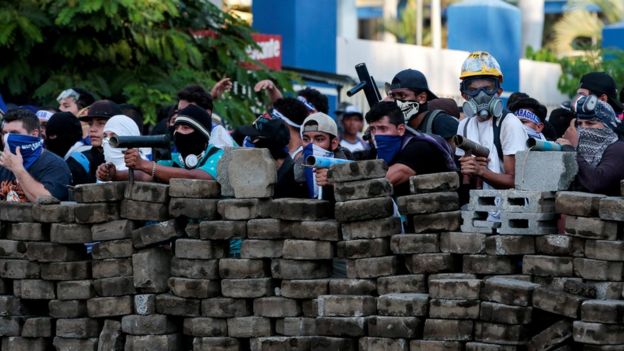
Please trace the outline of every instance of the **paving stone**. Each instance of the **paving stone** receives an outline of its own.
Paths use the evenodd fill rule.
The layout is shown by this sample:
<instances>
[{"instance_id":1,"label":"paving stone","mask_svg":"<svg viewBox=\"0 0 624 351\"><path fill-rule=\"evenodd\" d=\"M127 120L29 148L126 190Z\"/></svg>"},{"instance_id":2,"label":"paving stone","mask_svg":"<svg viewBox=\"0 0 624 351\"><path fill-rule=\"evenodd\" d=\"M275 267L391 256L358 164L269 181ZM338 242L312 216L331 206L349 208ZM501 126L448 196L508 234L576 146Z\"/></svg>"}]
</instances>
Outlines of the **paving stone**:
<instances>
[{"instance_id":1,"label":"paving stone","mask_svg":"<svg viewBox=\"0 0 624 351\"><path fill-rule=\"evenodd\" d=\"M568 293L581 296L588 298L596 298L597 294L596 293L596 287L589 283L584 283L581 278L580 281L574 280L569 280L563 283L563 290Z\"/></svg>"},{"instance_id":2,"label":"paving stone","mask_svg":"<svg viewBox=\"0 0 624 351\"><path fill-rule=\"evenodd\" d=\"M178 297L170 294L160 294L156 296L156 311L159 313L173 316L196 317L200 315L200 301L196 299L190 299Z\"/></svg>"},{"instance_id":3,"label":"paving stone","mask_svg":"<svg viewBox=\"0 0 624 351\"><path fill-rule=\"evenodd\" d=\"M121 259L115 259L93 260L91 264L92 264L92 274L93 278L108 278L120 276L132 276L132 263L131 259L127 258L123 258Z\"/></svg>"},{"instance_id":4,"label":"paving stone","mask_svg":"<svg viewBox=\"0 0 624 351\"><path fill-rule=\"evenodd\" d=\"M585 240L585 257L590 258L611 261L624 261L624 241L591 240Z\"/></svg>"},{"instance_id":5,"label":"paving stone","mask_svg":"<svg viewBox=\"0 0 624 351\"><path fill-rule=\"evenodd\" d=\"M332 219L333 220L304 221L284 222L284 231L286 235L292 238L299 239L330 241L336 241L341 240L340 227L336 221Z\"/></svg>"},{"instance_id":6,"label":"paving stone","mask_svg":"<svg viewBox=\"0 0 624 351\"><path fill-rule=\"evenodd\" d=\"M245 238L247 235L247 221L201 221L199 227L199 235L202 240L228 240L234 238Z\"/></svg>"},{"instance_id":7,"label":"paving stone","mask_svg":"<svg viewBox=\"0 0 624 351\"><path fill-rule=\"evenodd\" d=\"M585 299L581 297L565 293L566 292L553 290L546 288L539 287L534 290L533 297L533 307L549 312L565 316L571 318L578 318L578 314L581 304Z\"/></svg>"},{"instance_id":8,"label":"paving stone","mask_svg":"<svg viewBox=\"0 0 624 351\"><path fill-rule=\"evenodd\" d=\"M385 218L393 215L393 202L391 197L382 197L380 198L355 200L343 202L337 202L335 205L335 217L338 222L348 222L365 221L374 219Z\"/></svg>"},{"instance_id":9,"label":"paving stone","mask_svg":"<svg viewBox=\"0 0 624 351\"><path fill-rule=\"evenodd\" d=\"M124 199L121 203L120 212L120 217L131 220L150 221L163 221L168 219L168 208L167 204L157 202L137 201L128 199Z\"/></svg>"},{"instance_id":10,"label":"paving stone","mask_svg":"<svg viewBox=\"0 0 624 351\"><path fill-rule=\"evenodd\" d=\"M429 318L454 319L478 319L479 317L480 304L478 300L460 300L456 299L452 300L442 299L431 299L429 309Z\"/></svg>"},{"instance_id":11,"label":"paving stone","mask_svg":"<svg viewBox=\"0 0 624 351\"><path fill-rule=\"evenodd\" d=\"M516 351L520 348L519 346L509 345L494 344L478 342L468 342L464 345L466 346L466 351ZM556 350L559 351L570 351L568 350Z\"/></svg>"},{"instance_id":12,"label":"paving stone","mask_svg":"<svg viewBox=\"0 0 624 351\"><path fill-rule=\"evenodd\" d=\"M218 213L226 220L246 220L263 217L268 217L272 209L271 203L269 200L255 199L223 199L218 202L217 207Z\"/></svg>"},{"instance_id":13,"label":"paving stone","mask_svg":"<svg viewBox=\"0 0 624 351\"><path fill-rule=\"evenodd\" d=\"M0 259L0 277L3 278L13 279L17 279L40 278L40 265L36 263L25 260L11 259Z\"/></svg>"},{"instance_id":14,"label":"paving stone","mask_svg":"<svg viewBox=\"0 0 624 351\"><path fill-rule=\"evenodd\" d=\"M27 222L33 222L34 220L32 211L33 205L32 203L24 203L4 202L0 202L0 221Z\"/></svg>"},{"instance_id":15,"label":"paving stone","mask_svg":"<svg viewBox=\"0 0 624 351\"><path fill-rule=\"evenodd\" d=\"M219 277L227 279L262 278L268 276L267 272L268 268L263 260L259 259L249 259L223 258L219 260Z\"/></svg>"},{"instance_id":16,"label":"paving stone","mask_svg":"<svg viewBox=\"0 0 624 351\"><path fill-rule=\"evenodd\" d=\"M21 259L26 258L26 254L28 246L25 242L12 240L4 240L0 239L0 257L7 258L14 258Z\"/></svg>"},{"instance_id":17,"label":"paving stone","mask_svg":"<svg viewBox=\"0 0 624 351\"><path fill-rule=\"evenodd\" d=\"M246 223L246 232L249 239L273 240L279 239L283 239L287 236L284 235L285 226L282 220L271 218L257 218L255 219L251 219ZM240 232L245 230L238 230ZM244 222L239 222L242 223L244 226Z\"/></svg>"},{"instance_id":18,"label":"paving stone","mask_svg":"<svg viewBox=\"0 0 624 351\"><path fill-rule=\"evenodd\" d=\"M170 272L170 268L171 252L162 248L152 248L138 252L132 256L134 285L140 292L157 293L166 291L168 287L167 282Z\"/></svg>"},{"instance_id":19,"label":"paving stone","mask_svg":"<svg viewBox=\"0 0 624 351\"><path fill-rule=\"evenodd\" d=\"M104 325L98 339L98 351L104 351L108 350L113 351L122 351L124 347L125 341L125 335L122 334L121 325L119 321L109 319L104 321Z\"/></svg>"},{"instance_id":20,"label":"paving stone","mask_svg":"<svg viewBox=\"0 0 624 351\"><path fill-rule=\"evenodd\" d=\"M486 235L479 233L449 232L440 233L440 251L447 253L460 254L480 254L485 252L485 243Z\"/></svg>"},{"instance_id":21,"label":"paving stone","mask_svg":"<svg viewBox=\"0 0 624 351\"><path fill-rule=\"evenodd\" d=\"M254 315L259 316L273 318L295 317L301 314L301 309L296 300L283 297L261 297L253 301L253 307Z\"/></svg>"},{"instance_id":22,"label":"paving stone","mask_svg":"<svg viewBox=\"0 0 624 351\"><path fill-rule=\"evenodd\" d=\"M347 278L375 278L397 274L398 266L398 261L396 256L384 256L382 257L364 258L360 259L350 260L347 261Z\"/></svg>"},{"instance_id":23,"label":"paving stone","mask_svg":"<svg viewBox=\"0 0 624 351\"><path fill-rule=\"evenodd\" d=\"M92 257L95 259L104 259L123 258L127 258L132 256L135 252L132 240L128 239L121 239L119 240L103 241L94 244L92 252Z\"/></svg>"},{"instance_id":24,"label":"paving stone","mask_svg":"<svg viewBox=\"0 0 624 351\"><path fill-rule=\"evenodd\" d=\"M86 243L92 241L92 236L91 227L87 225L81 224L70 224L52 223L50 229L50 241L53 242L65 244Z\"/></svg>"},{"instance_id":25,"label":"paving stone","mask_svg":"<svg viewBox=\"0 0 624 351\"><path fill-rule=\"evenodd\" d=\"M198 317L196 318L185 318L183 326L183 331L185 335L190 335L198 337L216 337L227 336L227 322L225 319L221 319L202 317Z\"/></svg>"},{"instance_id":26,"label":"paving stone","mask_svg":"<svg viewBox=\"0 0 624 351\"><path fill-rule=\"evenodd\" d=\"M319 296L328 294L328 280L322 279L308 280L282 280L281 285L281 295L288 298L297 299L313 299Z\"/></svg>"},{"instance_id":27,"label":"paving stone","mask_svg":"<svg viewBox=\"0 0 624 351\"><path fill-rule=\"evenodd\" d=\"M72 281L61 281L56 284L56 297L60 300L85 300L95 296L95 292L92 285L90 280L76 280Z\"/></svg>"},{"instance_id":28,"label":"paving stone","mask_svg":"<svg viewBox=\"0 0 624 351\"><path fill-rule=\"evenodd\" d=\"M401 233L401 225L400 218L396 217L385 217L387 218L371 220L343 223L341 226L343 239L346 240L365 239L369 239L387 237Z\"/></svg>"},{"instance_id":29,"label":"paving stone","mask_svg":"<svg viewBox=\"0 0 624 351\"><path fill-rule=\"evenodd\" d=\"M549 350L567 341L572 339L572 323L567 320L561 320L554 323L531 338L528 344L529 349L534 350Z\"/></svg>"},{"instance_id":30,"label":"paving stone","mask_svg":"<svg viewBox=\"0 0 624 351\"><path fill-rule=\"evenodd\" d=\"M13 281L13 295L20 298L24 299L43 300L49 300L55 298L55 290L54 283L50 281L43 280L37 279L25 279L21 280L17 280Z\"/></svg>"},{"instance_id":31,"label":"paving stone","mask_svg":"<svg viewBox=\"0 0 624 351\"><path fill-rule=\"evenodd\" d=\"M440 172L442 173L437 173L418 175L410 177L409 181L410 185L410 192L414 194L425 193L439 192L456 191L459 187L460 184L457 172Z\"/></svg>"},{"instance_id":32,"label":"paving stone","mask_svg":"<svg viewBox=\"0 0 624 351\"><path fill-rule=\"evenodd\" d=\"M85 300L52 300L48 302L49 315L53 318L75 318L86 317L88 313L87 310L87 305Z\"/></svg>"},{"instance_id":33,"label":"paving stone","mask_svg":"<svg viewBox=\"0 0 624 351\"><path fill-rule=\"evenodd\" d=\"M217 204L219 200L215 199L180 198L172 198L169 202L169 206L168 210L171 217L183 217L195 219L212 220L218 218L217 208Z\"/></svg>"},{"instance_id":34,"label":"paving stone","mask_svg":"<svg viewBox=\"0 0 624 351\"><path fill-rule=\"evenodd\" d=\"M74 261L84 259L86 258L86 251L82 245L64 245L46 242L28 242L27 256L30 261L47 262L55 262Z\"/></svg>"},{"instance_id":35,"label":"paving stone","mask_svg":"<svg viewBox=\"0 0 624 351\"><path fill-rule=\"evenodd\" d=\"M179 297L188 298L206 298L218 296L220 291L220 285L219 281L215 280L194 279L174 277L170 277L168 282L171 293Z\"/></svg>"},{"instance_id":36,"label":"paving stone","mask_svg":"<svg viewBox=\"0 0 624 351\"><path fill-rule=\"evenodd\" d=\"M256 298L273 295L272 282L272 278L258 278L254 279L221 279L221 289L223 297L240 298Z\"/></svg>"},{"instance_id":37,"label":"paving stone","mask_svg":"<svg viewBox=\"0 0 624 351\"><path fill-rule=\"evenodd\" d=\"M495 302L508 305L527 306L531 306L533 291L540 285L520 280L501 277L494 277L485 280L480 293L480 300Z\"/></svg>"},{"instance_id":38,"label":"paving stone","mask_svg":"<svg viewBox=\"0 0 624 351\"><path fill-rule=\"evenodd\" d=\"M453 340L460 341L472 340L473 325L473 321L469 320L436 319L429 318L425 320L423 338L427 340L451 341Z\"/></svg>"},{"instance_id":39,"label":"paving stone","mask_svg":"<svg viewBox=\"0 0 624 351\"><path fill-rule=\"evenodd\" d=\"M433 279L429 281L429 293L431 298L440 299L474 300L478 300L482 284L481 279Z\"/></svg>"},{"instance_id":40,"label":"paving stone","mask_svg":"<svg viewBox=\"0 0 624 351\"><path fill-rule=\"evenodd\" d=\"M99 337L99 323L97 320L89 318L77 318L73 319L56 319L56 330L55 335L59 337L82 339L95 337Z\"/></svg>"},{"instance_id":41,"label":"paving stone","mask_svg":"<svg viewBox=\"0 0 624 351\"><path fill-rule=\"evenodd\" d=\"M404 338L415 338L419 337L418 332L422 324L422 320L417 317L404 317L382 316L373 316L368 318L367 323L368 335L375 337Z\"/></svg>"},{"instance_id":42,"label":"paving stone","mask_svg":"<svg viewBox=\"0 0 624 351\"><path fill-rule=\"evenodd\" d=\"M123 200L126 187L128 183L126 182L107 182L103 183L85 184L76 185L73 189L73 196L75 201L79 203L87 203L110 202L119 201Z\"/></svg>"},{"instance_id":43,"label":"paving stone","mask_svg":"<svg viewBox=\"0 0 624 351\"><path fill-rule=\"evenodd\" d=\"M3 316L20 315L24 315L28 314L28 309L22 301L18 298L14 296L8 295L0 295L0 315Z\"/></svg>"},{"instance_id":44,"label":"paving stone","mask_svg":"<svg viewBox=\"0 0 624 351\"><path fill-rule=\"evenodd\" d=\"M156 313L156 294L135 294L134 297L134 313L141 315L150 315Z\"/></svg>"},{"instance_id":45,"label":"paving stone","mask_svg":"<svg viewBox=\"0 0 624 351\"><path fill-rule=\"evenodd\" d=\"M516 345L521 345L526 344L529 333L528 329L522 325L511 325L492 323L477 321L474 328L474 340L489 343L494 343Z\"/></svg>"},{"instance_id":46,"label":"paving stone","mask_svg":"<svg viewBox=\"0 0 624 351\"><path fill-rule=\"evenodd\" d=\"M249 239L247 240L243 240L241 246L240 250L240 254L241 258L275 258L282 257L283 251L283 240L255 240Z\"/></svg>"},{"instance_id":47,"label":"paving stone","mask_svg":"<svg viewBox=\"0 0 624 351\"><path fill-rule=\"evenodd\" d=\"M271 262L271 274L273 278L278 279L320 279L329 277L331 274L331 261L323 260L300 260L278 259L273 259Z\"/></svg>"},{"instance_id":48,"label":"paving stone","mask_svg":"<svg viewBox=\"0 0 624 351\"><path fill-rule=\"evenodd\" d=\"M489 255L520 255L535 254L535 239L530 236L500 235L496 235L494 236L488 236L485 241L486 253Z\"/></svg>"},{"instance_id":49,"label":"paving stone","mask_svg":"<svg viewBox=\"0 0 624 351\"><path fill-rule=\"evenodd\" d=\"M605 195L582 192L560 191L556 193L555 204L555 209L557 213L568 215L590 217L594 217L598 216L600 200L605 197Z\"/></svg>"},{"instance_id":50,"label":"paving stone","mask_svg":"<svg viewBox=\"0 0 624 351\"><path fill-rule=\"evenodd\" d=\"M410 195L402 196L397 198L397 201L400 213L407 215L432 213L459 210L459 198L457 192L437 192L435 193L430 193Z\"/></svg>"},{"instance_id":51,"label":"paving stone","mask_svg":"<svg viewBox=\"0 0 624 351\"><path fill-rule=\"evenodd\" d=\"M158 244L160 244L178 237L182 235L181 231L175 224L174 220L166 221L148 225L136 229L132 231L132 241L135 248L139 249Z\"/></svg>"},{"instance_id":52,"label":"paving stone","mask_svg":"<svg viewBox=\"0 0 624 351\"><path fill-rule=\"evenodd\" d=\"M227 337L195 337L193 340L193 351L240 351L240 347L238 339Z\"/></svg>"},{"instance_id":53,"label":"paving stone","mask_svg":"<svg viewBox=\"0 0 624 351\"><path fill-rule=\"evenodd\" d=\"M316 320L316 325L317 333L322 336L349 337L358 337L365 336L367 324L368 317L318 317Z\"/></svg>"},{"instance_id":54,"label":"paving stone","mask_svg":"<svg viewBox=\"0 0 624 351\"><path fill-rule=\"evenodd\" d=\"M309 350L312 339L311 337L297 336L273 336L269 337L254 338L250 339L250 347L251 351L269 351L278 349L281 350Z\"/></svg>"},{"instance_id":55,"label":"paving stone","mask_svg":"<svg viewBox=\"0 0 624 351\"><path fill-rule=\"evenodd\" d=\"M330 279L328 284L329 290L329 295L376 295L376 289L375 282L371 280L367 279L347 279L334 278Z\"/></svg>"},{"instance_id":56,"label":"paving stone","mask_svg":"<svg viewBox=\"0 0 624 351\"><path fill-rule=\"evenodd\" d=\"M22 326L24 322L24 317L4 317L0 319L0 332L4 337L11 336L20 336Z\"/></svg>"},{"instance_id":57,"label":"paving stone","mask_svg":"<svg viewBox=\"0 0 624 351\"><path fill-rule=\"evenodd\" d=\"M383 160L365 160L367 161L349 162L350 163L336 164L329 168L328 175L328 181L331 183L337 183L379 178L385 178L388 167Z\"/></svg>"},{"instance_id":58,"label":"paving stone","mask_svg":"<svg viewBox=\"0 0 624 351\"><path fill-rule=\"evenodd\" d=\"M188 198L219 198L221 193L220 185L217 181L211 180L190 179L174 178L169 181L169 197Z\"/></svg>"},{"instance_id":59,"label":"paving stone","mask_svg":"<svg viewBox=\"0 0 624 351\"><path fill-rule=\"evenodd\" d=\"M192 260L173 257L171 260L171 276L181 277L195 279L218 279L219 275L218 260Z\"/></svg>"},{"instance_id":60,"label":"paving stone","mask_svg":"<svg viewBox=\"0 0 624 351\"><path fill-rule=\"evenodd\" d=\"M573 338L575 342L587 344L610 345L624 344L624 325L620 324L619 325L595 323L579 321L573 321Z\"/></svg>"},{"instance_id":61,"label":"paving stone","mask_svg":"<svg viewBox=\"0 0 624 351\"><path fill-rule=\"evenodd\" d=\"M252 316L247 317L236 317L227 319L227 326L229 337L246 338L266 336L270 336L272 333L272 328L270 320L268 318Z\"/></svg>"},{"instance_id":62,"label":"paving stone","mask_svg":"<svg viewBox=\"0 0 624 351\"><path fill-rule=\"evenodd\" d=\"M451 211L449 212L442 212L427 214L414 215L412 218L414 230L414 233L436 232L451 231L455 231L459 229L461 216L460 211Z\"/></svg>"},{"instance_id":63,"label":"paving stone","mask_svg":"<svg viewBox=\"0 0 624 351\"><path fill-rule=\"evenodd\" d=\"M546 191L552 191L567 190L574 179L578 170L578 166L576 162L576 154L573 152L562 152L558 151L548 152L541 152L525 150L516 153L515 188L521 190ZM548 177L539 176L548 168Z\"/></svg>"},{"instance_id":64,"label":"paving stone","mask_svg":"<svg viewBox=\"0 0 624 351\"><path fill-rule=\"evenodd\" d=\"M222 155L218 162L217 169L217 180L220 185L221 189L221 197L234 197L234 188L230 185L228 169L230 163L232 159L232 153L235 148L229 147L224 147Z\"/></svg>"},{"instance_id":65,"label":"paving stone","mask_svg":"<svg viewBox=\"0 0 624 351\"><path fill-rule=\"evenodd\" d=\"M227 167L229 184L233 189L235 198L263 198L273 196L274 190L274 186L277 181L277 174L275 161L271 156L267 149L257 148L236 148L231 151L231 159Z\"/></svg>"},{"instance_id":66,"label":"paving stone","mask_svg":"<svg viewBox=\"0 0 624 351\"><path fill-rule=\"evenodd\" d=\"M616 222L603 220L598 218L581 217L573 216L565 216L565 230L566 234L587 239L606 240L617 240L619 235L618 226Z\"/></svg>"},{"instance_id":67,"label":"paving stone","mask_svg":"<svg viewBox=\"0 0 624 351\"><path fill-rule=\"evenodd\" d=\"M277 334L281 335L292 336L312 336L317 335L316 328L316 322L315 318L297 317L285 317L285 318L276 320L275 330Z\"/></svg>"},{"instance_id":68,"label":"paving stone","mask_svg":"<svg viewBox=\"0 0 624 351\"><path fill-rule=\"evenodd\" d=\"M78 204L74 206L74 215L76 223L88 224L101 223L119 219L119 207L118 203L100 203Z\"/></svg>"},{"instance_id":69,"label":"paving stone","mask_svg":"<svg viewBox=\"0 0 624 351\"><path fill-rule=\"evenodd\" d=\"M371 296L345 295L323 295L318 297L318 317L358 317L372 315L376 314L376 299Z\"/></svg>"},{"instance_id":70,"label":"paving stone","mask_svg":"<svg viewBox=\"0 0 624 351\"><path fill-rule=\"evenodd\" d=\"M424 253L422 254L414 254L406 257L406 266L408 271L413 274L418 273L428 273L449 272L454 270L455 266L455 257L447 253Z\"/></svg>"},{"instance_id":71,"label":"paving stone","mask_svg":"<svg viewBox=\"0 0 624 351\"><path fill-rule=\"evenodd\" d=\"M535 245L537 253L546 255L565 256L583 256L584 252L585 240L567 235L545 235L541 236L535 237L536 244Z\"/></svg>"},{"instance_id":72,"label":"paving stone","mask_svg":"<svg viewBox=\"0 0 624 351\"><path fill-rule=\"evenodd\" d=\"M359 350L364 351L409 351L409 344L407 340L401 339L395 339L375 337L364 337L359 339Z\"/></svg>"},{"instance_id":73,"label":"paving stone","mask_svg":"<svg viewBox=\"0 0 624 351\"><path fill-rule=\"evenodd\" d=\"M65 223L69 223L73 222L75 218L74 213L75 203L65 203L63 204L34 204L32 208L32 217L34 221L38 222L47 223L55 223L60 222Z\"/></svg>"},{"instance_id":74,"label":"paving stone","mask_svg":"<svg viewBox=\"0 0 624 351\"><path fill-rule=\"evenodd\" d=\"M44 351L48 349L49 342L43 338L32 338L12 336L2 338L1 347L2 349L20 351Z\"/></svg>"},{"instance_id":75,"label":"paving stone","mask_svg":"<svg viewBox=\"0 0 624 351\"><path fill-rule=\"evenodd\" d=\"M391 249L394 254L411 254L434 253L440 252L439 247L439 241L438 234L399 234L397 235L393 235L391 239Z\"/></svg>"},{"instance_id":76,"label":"paving stone","mask_svg":"<svg viewBox=\"0 0 624 351\"><path fill-rule=\"evenodd\" d=\"M334 257L334 249L331 242L310 240L293 240L289 239L284 241L283 246L283 257L287 259L302 260L309 259L313 260L322 259L330 259Z\"/></svg>"},{"instance_id":77,"label":"paving stone","mask_svg":"<svg viewBox=\"0 0 624 351\"><path fill-rule=\"evenodd\" d=\"M162 314L154 314L150 315L126 315L121 318L121 330L124 333L134 335L150 335L154 334L159 335L173 333L177 331L177 326L170 317Z\"/></svg>"},{"instance_id":78,"label":"paving stone","mask_svg":"<svg viewBox=\"0 0 624 351\"><path fill-rule=\"evenodd\" d=\"M44 231L41 223L27 223L11 223L7 226L6 233L6 239L12 240L29 241L48 241L49 239L47 231Z\"/></svg>"},{"instance_id":79,"label":"paving stone","mask_svg":"<svg viewBox=\"0 0 624 351\"><path fill-rule=\"evenodd\" d=\"M624 273L624 262L618 262L598 260L582 258L575 258L573 262L575 275L585 279L620 281L623 279Z\"/></svg>"},{"instance_id":80,"label":"paving stone","mask_svg":"<svg viewBox=\"0 0 624 351\"><path fill-rule=\"evenodd\" d=\"M188 259L204 259L204 260L221 258L226 256L225 249L221 243L213 241L190 239L178 239L175 243L175 256L179 258Z\"/></svg>"},{"instance_id":81,"label":"paving stone","mask_svg":"<svg viewBox=\"0 0 624 351\"><path fill-rule=\"evenodd\" d=\"M391 196L393 192L392 184L385 178L379 178L375 179L348 182L334 183L334 194L336 202L341 202L362 199Z\"/></svg>"},{"instance_id":82,"label":"paving stone","mask_svg":"<svg viewBox=\"0 0 624 351\"><path fill-rule=\"evenodd\" d=\"M156 350L171 351L175 351L180 349L180 345L182 342L181 337L177 334L168 334L164 335L149 335L141 336L127 335L124 351Z\"/></svg>"},{"instance_id":83,"label":"paving stone","mask_svg":"<svg viewBox=\"0 0 624 351\"><path fill-rule=\"evenodd\" d=\"M581 320L588 322L593 322L613 324L624 324L624 301L620 300L587 300L582 303L581 308Z\"/></svg>"},{"instance_id":84,"label":"paving stone","mask_svg":"<svg viewBox=\"0 0 624 351\"><path fill-rule=\"evenodd\" d=\"M463 343L458 341L447 341L425 340L410 340L410 350L413 351L463 351Z\"/></svg>"},{"instance_id":85,"label":"paving stone","mask_svg":"<svg viewBox=\"0 0 624 351\"><path fill-rule=\"evenodd\" d=\"M119 316L132 314L133 308L133 300L132 296L120 296L118 297L98 297L87 300L87 309L89 317L96 318Z\"/></svg>"},{"instance_id":86,"label":"paving stone","mask_svg":"<svg viewBox=\"0 0 624 351\"><path fill-rule=\"evenodd\" d=\"M528 307L516 306L483 301L480 306L479 318L483 321L506 324L523 324L525 325L531 323L532 319L532 308Z\"/></svg>"},{"instance_id":87,"label":"paving stone","mask_svg":"<svg viewBox=\"0 0 624 351\"><path fill-rule=\"evenodd\" d=\"M419 316L423 317L427 316L429 297L427 294L413 293L392 293L390 294L380 295L377 299L377 312L379 315L404 317L411 316Z\"/></svg>"},{"instance_id":88,"label":"paving stone","mask_svg":"<svg viewBox=\"0 0 624 351\"><path fill-rule=\"evenodd\" d=\"M522 269L524 274L528 274L544 276L573 276L573 259L569 257L556 257L541 255L525 255L523 259Z\"/></svg>"},{"instance_id":89,"label":"paving stone","mask_svg":"<svg viewBox=\"0 0 624 351\"><path fill-rule=\"evenodd\" d=\"M136 182L127 185L125 195L125 199L144 202L161 203L166 203L169 199L168 191L169 187L169 184L164 184L152 182Z\"/></svg>"},{"instance_id":90,"label":"paving stone","mask_svg":"<svg viewBox=\"0 0 624 351\"><path fill-rule=\"evenodd\" d=\"M73 262L54 262L41 264L41 278L47 280L79 280L91 278L91 268L90 261L75 261Z\"/></svg>"},{"instance_id":91,"label":"paving stone","mask_svg":"<svg viewBox=\"0 0 624 351\"><path fill-rule=\"evenodd\" d=\"M98 338L79 339L71 338L65 338L57 336L53 338L53 345L57 350L70 351L96 351L98 346Z\"/></svg>"},{"instance_id":92,"label":"paving stone","mask_svg":"<svg viewBox=\"0 0 624 351\"><path fill-rule=\"evenodd\" d=\"M353 240L339 241L336 246L336 257L351 259L385 256L390 255L390 243L388 239L384 238L379 238L375 239L367 239Z\"/></svg>"},{"instance_id":93,"label":"paving stone","mask_svg":"<svg viewBox=\"0 0 624 351\"><path fill-rule=\"evenodd\" d=\"M206 317L219 318L242 317L251 315L252 313L251 301L244 299L237 299L222 297L216 297L201 300L201 315Z\"/></svg>"},{"instance_id":94,"label":"paving stone","mask_svg":"<svg viewBox=\"0 0 624 351\"><path fill-rule=\"evenodd\" d=\"M605 197L600 199L599 206L599 217L604 220L624 221L624 197Z\"/></svg>"}]
</instances>

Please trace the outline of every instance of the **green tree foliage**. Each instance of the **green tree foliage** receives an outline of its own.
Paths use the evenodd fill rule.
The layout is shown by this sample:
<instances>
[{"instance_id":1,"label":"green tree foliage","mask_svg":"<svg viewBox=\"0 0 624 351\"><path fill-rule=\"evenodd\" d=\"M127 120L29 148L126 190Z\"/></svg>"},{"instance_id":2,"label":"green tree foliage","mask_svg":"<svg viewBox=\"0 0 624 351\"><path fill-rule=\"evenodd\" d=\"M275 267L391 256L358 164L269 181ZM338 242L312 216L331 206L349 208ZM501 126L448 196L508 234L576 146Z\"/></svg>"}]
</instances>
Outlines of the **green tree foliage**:
<instances>
[{"instance_id":1,"label":"green tree foliage","mask_svg":"<svg viewBox=\"0 0 624 351\"><path fill-rule=\"evenodd\" d=\"M175 102L175 92L187 84L198 83L209 89L220 79L226 76L236 82L234 90L215 103L215 110L234 126L249 122L256 111L262 108L262 100L251 89L256 82L263 79L273 79L283 90L291 91L293 76L285 72L276 72L263 69L250 71L244 68L246 64L255 64L245 51L252 47L257 48L251 37L252 30L241 20L222 11L206 0L0 0L0 90L7 100L24 102L34 100L39 103L55 105L54 99L61 90L74 86L85 88L99 97L138 105L144 112L147 122L154 122L157 107ZM203 30L203 35L196 35L198 30Z\"/></svg>"},{"instance_id":2,"label":"green tree foliage","mask_svg":"<svg viewBox=\"0 0 624 351\"><path fill-rule=\"evenodd\" d=\"M577 56L565 57L559 60L562 68L562 74L559 79L558 83L558 87L561 92L572 97L576 92L580 80L583 75L589 72L600 71L606 72L613 77L617 84L624 81L624 50L608 49L603 49L597 46L593 46L583 51L583 55Z\"/></svg>"}]
</instances>

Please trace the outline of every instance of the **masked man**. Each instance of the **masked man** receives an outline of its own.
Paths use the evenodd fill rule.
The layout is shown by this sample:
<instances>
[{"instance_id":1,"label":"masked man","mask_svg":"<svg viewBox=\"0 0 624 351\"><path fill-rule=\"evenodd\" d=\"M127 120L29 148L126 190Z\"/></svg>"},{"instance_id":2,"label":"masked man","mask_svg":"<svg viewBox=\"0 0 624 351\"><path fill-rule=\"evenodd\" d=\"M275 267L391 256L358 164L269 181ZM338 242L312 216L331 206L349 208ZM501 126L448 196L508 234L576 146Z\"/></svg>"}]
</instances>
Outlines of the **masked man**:
<instances>
[{"instance_id":1,"label":"masked man","mask_svg":"<svg viewBox=\"0 0 624 351\"><path fill-rule=\"evenodd\" d=\"M60 200L66 200L68 195L67 187L71 182L71 173L63 159L43 148L44 143L39 134L39 120L35 114L27 110L10 110L4 117L2 125L2 133L5 147L0 159L0 199L8 201L33 202L40 198L52 196Z\"/></svg>"}]
</instances>

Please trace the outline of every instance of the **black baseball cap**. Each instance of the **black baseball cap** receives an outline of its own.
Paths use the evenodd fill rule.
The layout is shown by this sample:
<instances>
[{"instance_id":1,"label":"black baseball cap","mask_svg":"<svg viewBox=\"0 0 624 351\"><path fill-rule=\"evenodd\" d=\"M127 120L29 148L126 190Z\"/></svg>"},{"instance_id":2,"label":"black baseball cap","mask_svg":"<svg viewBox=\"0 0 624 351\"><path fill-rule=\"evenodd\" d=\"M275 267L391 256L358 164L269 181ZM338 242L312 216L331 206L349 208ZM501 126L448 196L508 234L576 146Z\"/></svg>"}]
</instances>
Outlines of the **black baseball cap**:
<instances>
[{"instance_id":1,"label":"black baseball cap","mask_svg":"<svg viewBox=\"0 0 624 351\"><path fill-rule=\"evenodd\" d=\"M253 125L247 125L239 127L238 130L242 135L249 136L252 140L257 138L265 140L266 144L270 144L276 146L281 146L288 145L290 138L290 133L287 126L279 119L268 119L261 116L255 121Z\"/></svg>"},{"instance_id":2,"label":"black baseball cap","mask_svg":"<svg viewBox=\"0 0 624 351\"><path fill-rule=\"evenodd\" d=\"M583 88L588 90L593 94L598 96L605 94L608 98L608 102L617 113L624 111L624 107L617 97L617 88L614 80L610 75L605 72L591 72L584 75L581 79L579 88Z\"/></svg>"},{"instance_id":3,"label":"black baseball cap","mask_svg":"<svg viewBox=\"0 0 624 351\"><path fill-rule=\"evenodd\" d=\"M124 114L118 104L110 100L98 100L89 106L88 109L87 115L79 117L80 120L87 120L91 119L96 118L108 119L114 116Z\"/></svg>"},{"instance_id":4,"label":"black baseball cap","mask_svg":"<svg viewBox=\"0 0 624 351\"><path fill-rule=\"evenodd\" d=\"M427 80L423 73L417 70L411 69L407 69L402 71L401 71L394 76L390 85L390 90L405 88L414 90L419 91L426 91L428 96L427 101L438 98L434 93L429 90Z\"/></svg>"}]
</instances>

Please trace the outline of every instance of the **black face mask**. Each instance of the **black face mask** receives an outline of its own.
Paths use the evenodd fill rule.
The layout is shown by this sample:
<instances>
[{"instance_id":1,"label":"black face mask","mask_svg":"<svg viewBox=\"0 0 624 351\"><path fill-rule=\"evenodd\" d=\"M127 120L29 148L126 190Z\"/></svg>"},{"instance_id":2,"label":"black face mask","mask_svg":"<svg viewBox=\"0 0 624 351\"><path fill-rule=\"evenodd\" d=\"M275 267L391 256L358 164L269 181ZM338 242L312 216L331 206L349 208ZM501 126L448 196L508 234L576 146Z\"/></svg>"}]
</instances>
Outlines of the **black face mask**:
<instances>
[{"instance_id":1,"label":"black face mask","mask_svg":"<svg viewBox=\"0 0 624 351\"><path fill-rule=\"evenodd\" d=\"M288 154L288 150L287 146L280 146L276 145L270 141L265 139L259 139L255 144L255 148L267 148L275 160L284 159Z\"/></svg>"},{"instance_id":2,"label":"black face mask","mask_svg":"<svg viewBox=\"0 0 624 351\"><path fill-rule=\"evenodd\" d=\"M71 141L68 137L64 136L57 135L57 137L51 140L48 136L44 141L44 145L47 150L52 152L59 156L59 157L63 158L69 150L75 143L75 141Z\"/></svg>"},{"instance_id":3,"label":"black face mask","mask_svg":"<svg viewBox=\"0 0 624 351\"><path fill-rule=\"evenodd\" d=\"M188 134L174 133L173 138L174 143L179 153L184 157L191 154L198 155L205 151L208 141L207 137L203 134L197 131L192 131L194 132Z\"/></svg>"}]
</instances>

